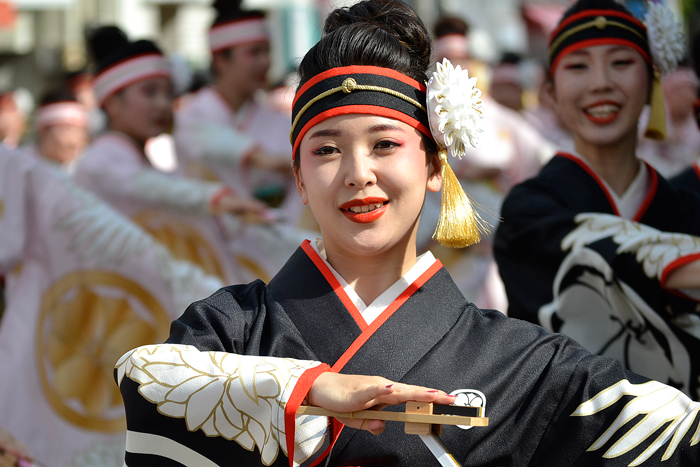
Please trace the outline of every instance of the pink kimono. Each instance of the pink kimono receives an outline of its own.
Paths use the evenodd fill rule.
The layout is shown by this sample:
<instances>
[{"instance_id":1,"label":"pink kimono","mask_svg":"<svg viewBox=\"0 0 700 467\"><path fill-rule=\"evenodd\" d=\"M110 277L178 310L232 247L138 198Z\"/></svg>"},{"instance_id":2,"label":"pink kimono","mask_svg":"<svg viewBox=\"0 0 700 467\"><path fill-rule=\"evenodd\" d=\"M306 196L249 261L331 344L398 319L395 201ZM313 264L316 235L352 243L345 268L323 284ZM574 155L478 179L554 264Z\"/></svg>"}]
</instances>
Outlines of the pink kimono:
<instances>
[{"instance_id":1,"label":"pink kimono","mask_svg":"<svg viewBox=\"0 0 700 467\"><path fill-rule=\"evenodd\" d=\"M221 281L186 262L174 260L163 247L136 225L90 194L75 186L65 174L29 154L0 149L0 274L7 275L7 305L0 326L0 424L29 449L39 463L59 467L74 465L122 466L126 424L120 394L113 381L112 367L122 353L138 343L158 343L167 338L170 324L193 301L207 296L222 285Z\"/></svg>"}]
</instances>

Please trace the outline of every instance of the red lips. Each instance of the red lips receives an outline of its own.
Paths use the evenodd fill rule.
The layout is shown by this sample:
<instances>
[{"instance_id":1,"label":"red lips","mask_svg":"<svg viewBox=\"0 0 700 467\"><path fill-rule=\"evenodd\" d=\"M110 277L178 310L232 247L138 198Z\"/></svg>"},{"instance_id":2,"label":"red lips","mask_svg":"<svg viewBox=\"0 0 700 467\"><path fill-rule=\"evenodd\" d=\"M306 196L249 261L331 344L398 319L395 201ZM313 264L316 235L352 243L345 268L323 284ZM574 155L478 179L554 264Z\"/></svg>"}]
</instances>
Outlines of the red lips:
<instances>
[{"instance_id":1,"label":"red lips","mask_svg":"<svg viewBox=\"0 0 700 467\"><path fill-rule=\"evenodd\" d=\"M341 205L340 208L341 212L350 220L357 223L370 223L380 218L386 211L386 207L388 204L388 200L384 198L372 197L368 197L363 199L358 199L352 200ZM372 205L381 205L381 206L367 212L353 212L350 208L361 206L370 206Z\"/></svg>"},{"instance_id":2,"label":"red lips","mask_svg":"<svg viewBox=\"0 0 700 467\"><path fill-rule=\"evenodd\" d=\"M611 101L602 101L591 104L584 109L584 113L588 119L592 122L596 124L603 125L609 123L613 121L619 116L620 106L617 102ZM617 110L612 112L607 116L603 117L594 115L588 112L589 109L600 106L604 106L605 105L612 106L617 108Z\"/></svg>"}]
</instances>

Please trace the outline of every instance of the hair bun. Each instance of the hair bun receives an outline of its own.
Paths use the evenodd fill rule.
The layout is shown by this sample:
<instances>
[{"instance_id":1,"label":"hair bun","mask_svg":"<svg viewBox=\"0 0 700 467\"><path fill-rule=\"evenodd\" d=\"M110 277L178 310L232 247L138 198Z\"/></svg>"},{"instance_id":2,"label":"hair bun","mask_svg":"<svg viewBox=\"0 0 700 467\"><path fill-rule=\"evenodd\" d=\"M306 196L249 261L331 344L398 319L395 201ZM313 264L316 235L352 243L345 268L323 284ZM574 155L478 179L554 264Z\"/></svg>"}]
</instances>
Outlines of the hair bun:
<instances>
[{"instance_id":1,"label":"hair bun","mask_svg":"<svg viewBox=\"0 0 700 467\"><path fill-rule=\"evenodd\" d=\"M241 5L242 1L240 0L215 0L212 6L217 11L218 15L227 15L234 14L238 13L242 11Z\"/></svg>"},{"instance_id":2,"label":"hair bun","mask_svg":"<svg viewBox=\"0 0 700 467\"><path fill-rule=\"evenodd\" d=\"M104 26L91 33L88 40L90 53L94 61L98 63L102 61L116 50L129 44L129 40L124 32L116 26Z\"/></svg>"},{"instance_id":3,"label":"hair bun","mask_svg":"<svg viewBox=\"0 0 700 467\"><path fill-rule=\"evenodd\" d=\"M364 23L382 29L397 39L398 41L410 54L412 67L426 71L431 65L432 40L425 26L414 10L404 3L396 0L374 0L360 2L352 6L334 10L327 18L323 29L324 34L329 34L341 27L359 23Z\"/></svg>"}]
</instances>

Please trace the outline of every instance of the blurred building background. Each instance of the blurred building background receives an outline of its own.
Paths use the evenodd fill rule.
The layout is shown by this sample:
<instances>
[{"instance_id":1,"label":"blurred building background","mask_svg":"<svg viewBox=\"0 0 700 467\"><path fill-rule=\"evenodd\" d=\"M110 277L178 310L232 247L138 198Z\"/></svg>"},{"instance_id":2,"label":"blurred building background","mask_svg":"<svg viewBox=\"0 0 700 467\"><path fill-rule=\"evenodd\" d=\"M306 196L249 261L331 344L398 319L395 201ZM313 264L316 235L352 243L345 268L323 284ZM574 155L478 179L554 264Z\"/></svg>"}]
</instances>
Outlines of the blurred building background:
<instances>
[{"instance_id":1,"label":"blurred building background","mask_svg":"<svg viewBox=\"0 0 700 467\"><path fill-rule=\"evenodd\" d=\"M68 73L83 69L88 63L85 41L85 31L103 24L116 24L126 31L131 39L147 38L156 40L167 53L175 55L181 63L187 63L191 69L207 69L209 58L205 33L214 15L209 0L0 0L0 91L23 88L20 96L31 107L31 99ZM472 54L486 62L497 62L506 51L534 60L543 59L549 32L571 0L408 0L430 27L442 12L460 15L471 24L470 41ZM273 27L273 65L270 78L273 82L281 78L320 36L320 25L327 12L334 7L355 3L353 0L248 0L243 3L250 8L260 8L268 11ZM694 33L700 20L700 12L695 0L668 0L672 9L685 18L687 33ZM643 6L644 0L631 0L626 3L634 9L636 4Z\"/></svg>"}]
</instances>

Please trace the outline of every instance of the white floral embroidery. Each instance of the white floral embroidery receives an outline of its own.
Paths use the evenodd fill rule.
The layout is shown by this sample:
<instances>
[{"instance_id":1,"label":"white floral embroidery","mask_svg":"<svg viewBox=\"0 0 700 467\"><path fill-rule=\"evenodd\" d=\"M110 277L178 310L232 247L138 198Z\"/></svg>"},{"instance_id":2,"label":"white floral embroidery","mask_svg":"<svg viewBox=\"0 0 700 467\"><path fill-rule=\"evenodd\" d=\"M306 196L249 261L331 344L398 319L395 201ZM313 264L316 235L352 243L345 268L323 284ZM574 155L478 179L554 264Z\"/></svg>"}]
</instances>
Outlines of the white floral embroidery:
<instances>
[{"instance_id":1,"label":"white floral embroidery","mask_svg":"<svg viewBox=\"0 0 700 467\"><path fill-rule=\"evenodd\" d=\"M478 133L483 132L482 123L483 116L482 111L481 91L476 87L477 77L469 77L468 70L462 70L460 66L454 67L448 59L444 59L442 63L437 63L437 71L432 74L427 86L427 96L428 114L431 132L436 141L454 157L463 158L468 143L475 147L478 139Z\"/></svg>"},{"instance_id":2,"label":"white floral embroidery","mask_svg":"<svg viewBox=\"0 0 700 467\"><path fill-rule=\"evenodd\" d=\"M650 48L654 64L660 68L664 74L669 72L676 68L685 55L684 45L685 43L684 36L680 25L675 19L672 12L663 4L651 2L647 2L648 10L645 19Z\"/></svg>"},{"instance_id":3,"label":"white floral embroidery","mask_svg":"<svg viewBox=\"0 0 700 467\"><path fill-rule=\"evenodd\" d=\"M637 261L642 264L646 275L651 278L660 279L666 267L671 263L679 258L693 254L700 253L700 238L686 234L676 233L666 233L645 225L608 214L588 213L583 213L576 216L575 221L580 225L562 240L561 247L563 251L578 249L607 237L612 237L613 241L619 245L617 253L634 253Z\"/></svg>"},{"instance_id":4,"label":"white floral embroidery","mask_svg":"<svg viewBox=\"0 0 700 467\"><path fill-rule=\"evenodd\" d=\"M634 384L625 379L602 391L591 399L581 404L571 416L591 416L606 409L625 396L635 396L624 407L616 419L600 438L590 446L589 451L600 449L626 424L641 414L645 415L636 425L631 428L605 452L604 456L610 458L618 457L630 451L664 428L653 442L629 465L633 466L640 465L667 443L669 444L661 460L667 460L673 456L680 443L692 426L700 410L700 403L695 402L676 389L653 380L643 384ZM690 446L700 442L700 425L690 440Z\"/></svg>"},{"instance_id":5,"label":"white floral embroidery","mask_svg":"<svg viewBox=\"0 0 700 467\"><path fill-rule=\"evenodd\" d=\"M280 448L287 455L284 419L284 407L298 379L307 369L317 366L318 362L289 359L239 355L222 352L201 352L192 346L178 345L151 345L137 348L123 356L116 364L118 383L126 376L140 384L139 393L147 400L158 405L159 412L169 417L185 419L188 429L192 431L201 430L208 436L220 436L235 441L245 449L252 450L257 446L261 453L261 459L264 465L271 465L277 457Z\"/></svg>"}]
</instances>

